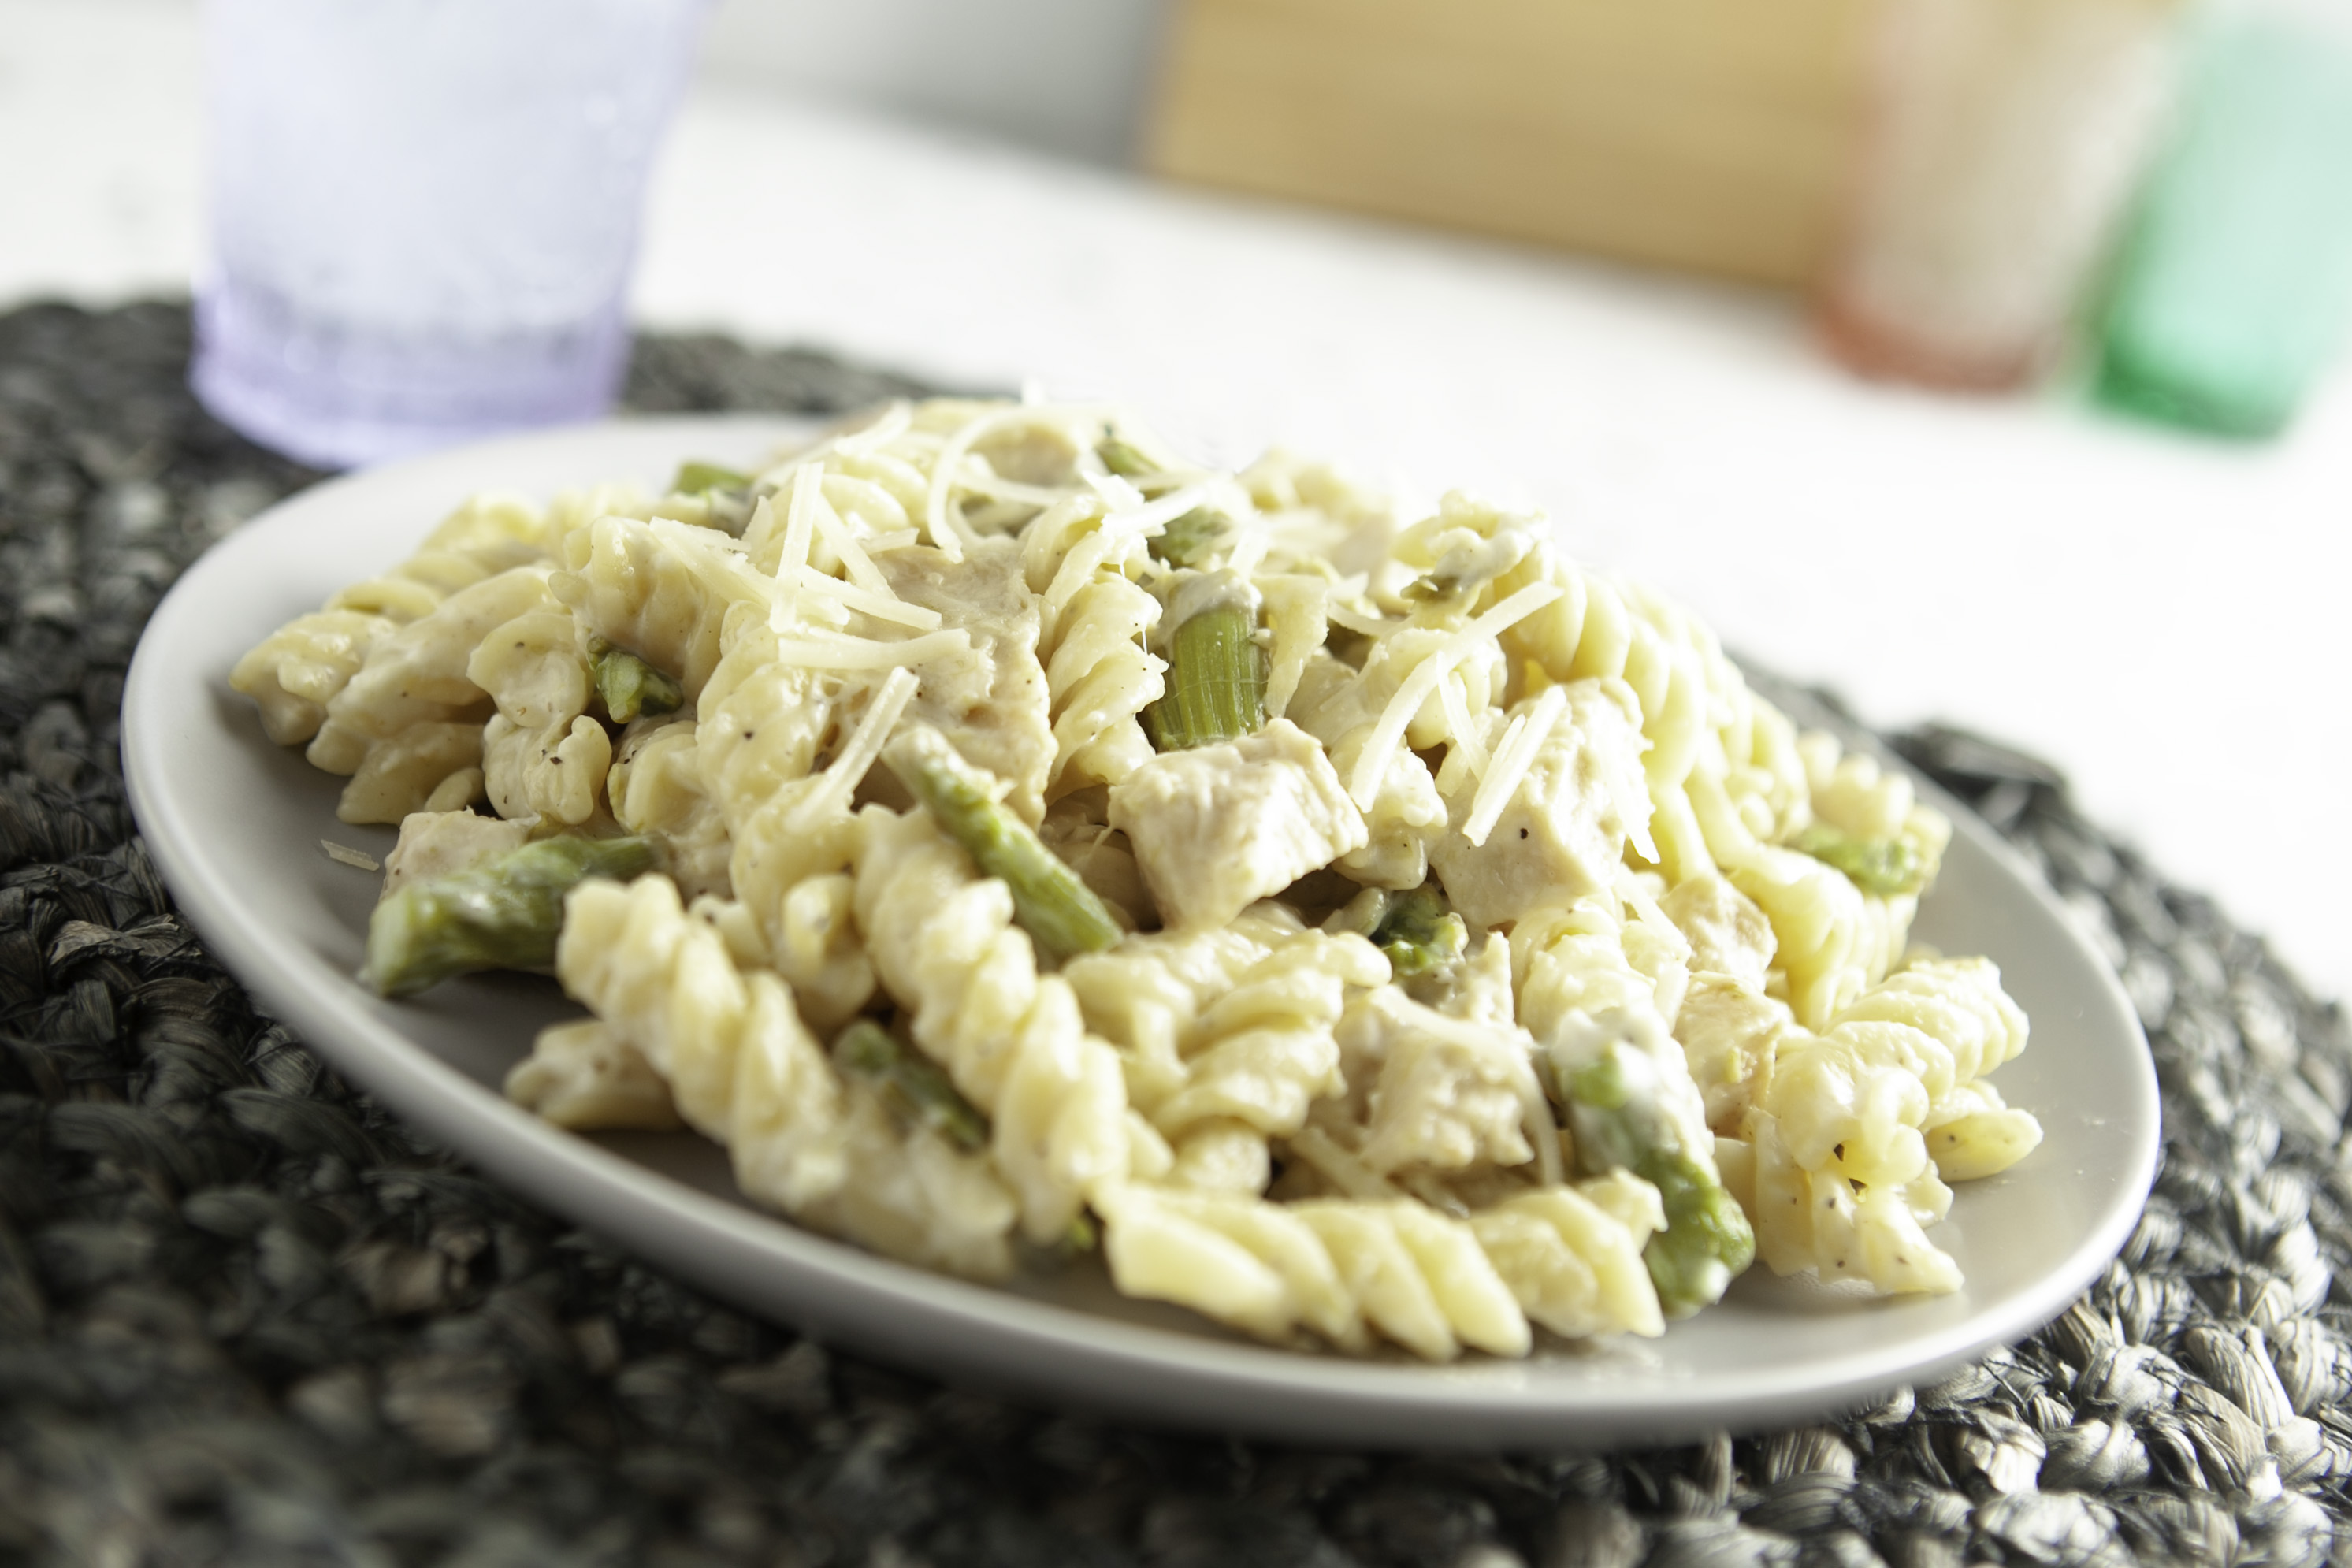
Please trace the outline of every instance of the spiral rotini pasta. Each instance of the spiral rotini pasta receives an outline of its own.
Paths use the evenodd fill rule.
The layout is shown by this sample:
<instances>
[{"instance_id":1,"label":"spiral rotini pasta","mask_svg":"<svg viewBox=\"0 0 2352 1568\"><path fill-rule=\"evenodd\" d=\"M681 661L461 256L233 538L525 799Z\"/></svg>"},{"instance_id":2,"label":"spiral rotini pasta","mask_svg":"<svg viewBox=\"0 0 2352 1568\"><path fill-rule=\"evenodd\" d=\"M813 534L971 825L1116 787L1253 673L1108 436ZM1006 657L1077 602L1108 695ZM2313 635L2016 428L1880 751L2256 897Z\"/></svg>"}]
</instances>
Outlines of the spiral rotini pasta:
<instances>
[{"instance_id":1,"label":"spiral rotini pasta","mask_svg":"<svg viewBox=\"0 0 2352 1568\"><path fill-rule=\"evenodd\" d=\"M476 717L488 705L486 695L466 674L473 654L491 629L547 603L547 571L532 564L499 573L452 594L426 614L373 643L360 667L326 704L324 720L306 749L306 759L327 773L355 773L372 746L394 738L413 724Z\"/></svg>"},{"instance_id":2,"label":"spiral rotini pasta","mask_svg":"<svg viewBox=\"0 0 2352 1568\"><path fill-rule=\"evenodd\" d=\"M1098 502L1085 509L1064 507L1024 531L1020 548L1024 581L1037 599L1041 622L1038 647L1048 686L1055 752L1046 787L1052 795L1095 784L1117 784L1154 753L1139 720L1143 710L1162 695L1165 661L1149 649L1148 637L1163 615L1160 601L1134 580L1150 562L1144 534L1135 528L1106 529Z\"/></svg>"},{"instance_id":3,"label":"spiral rotini pasta","mask_svg":"<svg viewBox=\"0 0 2352 1568\"><path fill-rule=\"evenodd\" d=\"M327 706L364 663L375 643L393 630L429 614L452 594L533 558L541 519L537 509L520 498L490 492L467 501L432 531L415 554L384 575L338 590L321 611L299 616L243 656L230 672L232 688L255 699L271 741L283 745L309 742L325 721Z\"/></svg>"},{"instance_id":4,"label":"spiral rotini pasta","mask_svg":"<svg viewBox=\"0 0 2352 1568\"><path fill-rule=\"evenodd\" d=\"M1124 1185L1104 1194L1106 1255L1115 1281L1129 1294L1176 1301L1265 1338L1279 1340L1306 1326L1343 1349L1362 1352L1375 1331L1432 1361L1453 1360L1465 1344L1500 1355L1525 1355L1531 1342L1527 1318L1469 1226L1409 1200L1380 1204L1323 1199L1277 1206L1255 1198Z\"/></svg>"},{"instance_id":5,"label":"spiral rotini pasta","mask_svg":"<svg viewBox=\"0 0 2352 1568\"><path fill-rule=\"evenodd\" d=\"M508 1097L555 1124L579 1131L614 1129L668 1131L682 1126L667 1083L642 1051L599 1018L546 1027L535 1039L532 1053L509 1072L505 1085Z\"/></svg>"},{"instance_id":6,"label":"spiral rotini pasta","mask_svg":"<svg viewBox=\"0 0 2352 1568\"><path fill-rule=\"evenodd\" d=\"M1515 1196L1470 1215L1468 1222L1486 1254L1530 1321L1565 1338L1589 1338L1622 1332L1654 1338L1664 1331L1664 1316L1641 1252L1650 1237L1665 1226L1656 1189L1622 1172L1579 1184L1546 1186Z\"/></svg>"},{"instance_id":7,"label":"spiral rotini pasta","mask_svg":"<svg viewBox=\"0 0 2352 1568\"><path fill-rule=\"evenodd\" d=\"M557 962L559 978L618 1036L635 1047L669 1087L677 1112L689 1126L728 1147L739 1185L762 1201L908 1259L982 1278L999 1277L1011 1267L1005 1239L1014 1211L989 1168L925 1130L901 1140L870 1096L845 1088L793 1008L792 994L775 974L741 969L715 924L688 915L666 878L652 875L628 886L592 880L570 897Z\"/></svg>"},{"instance_id":8,"label":"spiral rotini pasta","mask_svg":"<svg viewBox=\"0 0 2352 1568\"><path fill-rule=\"evenodd\" d=\"M697 724L693 720L651 717L633 721L620 735L605 781L606 798L614 818L625 831L652 837L667 847L667 870L688 899L701 895L732 896L729 865L733 849L726 820L702 778Z\"/></svg>"},{"instance_id":9,"label":"spiral rotini pasta","mask_svg":"<svg viewBox=\"0 0 2352 1568\"><path fill-rule=\"evenodd\" d=\"M606 516L562 541L564 569L551 580L551 588L589 630L678 678L690 702L698 696L719 659L727 615L738 605L765 609L775 595L722 535L673 521Z\"/></svg>"},{"instance_id":10,"label":"spiral rotini pasta","mask_svg":"<svg viewBox=\"0 0 2352 1568\"><path fill-rule=\"evenodd\" d=\"M1719 1127L1737 1113L1739 1140L1751 1147L1759 1255L1779 1273L1813 1268L1825 1279L1856 1279L1882 1291L1950 1289L1958 1269L1923 1233L1949 1205L1948 1182L1993 1174L2032 1150L2041 1135L2032 1116L2008 1108L1982 1076L2023 1049L2027 1025L1989 961L1916 961L1857 999L1819 1036L1806 1033L1778 1003L1738 991L1719 979L1687 1030L1695 1060L1738 1082L1738 1095L1711 1105Z\"/></svg>"},{"instance_id":11,"label":"spiral rotini pasta","mask_svg":"<svg viewBox=\"0 0 2352 1568\"><path fill-rule=\"evenodd\" d=\"M1002 881L976 877L968 858L920 813L871 824L856 872L854 904L877 971L893 994L911 1006L915 1041L949 1070L958 1088L993 1121L992 1151L1021 1201L1024 1228L1034 1240L1048 1244L1065 1233L1096 1187L1123 1178L1130 1168L1131 1129L1118 1058L1108 1045L1087 1032L1070 985L1058 976L1039 974L1030 938L1013 924L1013 905Z\"/></svg>"},{"instance_id":12,"label":"spiral rotini pasta","mask_svg":"<svg viewBox=\"0 0 2352 1568\"><path fill-rule=\"evenodd\" d=\"M1931 1123L1954 1130L1945 1140L1958 1163L1978 1175L1990 1148L2010 1147L2021 1155L2039 1141L2038 1127L2029 1134L2018 1113L1970 1093L1978 1079L2022 1050L2028 1033L2023 1015L2001 989L1997 969L1986 959L1922 961L1888 978L1842 1012L1816 1043L1785 1042L1777 1052L1765 1107L1778 1117L1792 1156L1809 1170L1834 1169L1859 1181L1903 1182L1925 1169L1930 1159L1925 1131ZM1970 1120L1990 1118L1977 1127L1984 1148L1970 1152Z\"/></svg>"},{"instance_id":13,"label":"spiral rotini pasta","mask_svg":"<svg viewBox=\"0 0 2352 1568\"><path fill-rule=\"evenodd\" d=\"M1986 1077L2024 1046L2026 1026L1989 963L1906 954L1909 926L1950 831L1898 770L1795 729L1686 609L1571 562L1543 521L1453 493L1419 519L1328 467L1275 453L1236 476L1189 463L1125 413L1086 405L932 398L846 420L751 474L693 463L665 491L625 484L467 502L406 563L279 630L236 666L272 736L342 774L345 819L402 824L369 945L369 981L403 996L454 969L546 963L594 1016L544 1032L509 1091L562 1126L683 1126L726 1145L744 1192L806 1224L898 1258L984 1279L1098 1247L1112 1284L1273 1342L1425 1356L1528 1354L1538 1336L1650 1335L1717 1300L1750 1258L1893 1292L1953 1289L1959 1272L1932 1237L1958 1183L2010 1168L2041 1136Z\"/></svg>"},{"instance_id":14,"label":"spiral rotini pasta","mask_svg":"<svg viewBox=\"0 0 2352 1568\"><path fill-rule=\"evenodd\" d=\"M715 926L689 917L667 877L648 876L627 886L601 880L584 883L568 899L556 970L566 989L645 1056L670 1089L679 1114L689 1125L729 1148L747 1192L795 1213L832 1194L845 1180L840 1086L777 976L740 970Z\"/></svg>"},{"instance_id":15,"label":"spiral rotini pasta","mask_svg":"<svg viewBox=\"0 0 2352 1568\"><path fill-rule=\"evenodd\" d=\"M491 697L499 710L481 734L480 752L489 798L500 815L510 818L542 816L572 826L587 822L601 805L613 745L603 724L586 715L593 682L573 616L562 609L529 612L489 631L468 661L467 677Z\"/></svg>"},{"instance_id":16,"label":"spiral rotini pasta","mask_svg":"<svg viewBox=\"0 0 2352 1568\"><path fill-rule=\"evenodd\" d=\"M1389 979L1388 963L1360 936L1299 929L1271 915L1193 935L1141 936L1110 952L1077 959L1064 971L1091 1027L1118 1046L1133 1103L1174 1146L1179 1183L1261 1190L1266 1182L1265 1140L1297 1131L1316 1098L1337 1091L1339 1048L1334 1032L1351 994Z\"/></svg>"},{"instance_id":17,"label":"spiral rotini pasta","mask_svg":"<svg viewBox=\"0 0 2352 1568\"><path fill-rule=\"evenodd\" d=\"M1961 1276L1955 1261L1926 1237L1924 1226L1940 1220L1948 1205L1949 1191L1929 1172L1906 1183L1859 1185L1832 1170L1809 1171L1792 1156L1773 1116L1754 1112L1749 1121L1753 1149L1753 1192L1748 1205L1756 1225L1758 1256L1780 1275L1812 1270L1824 1281L1862 1280L1881 1293L1945 1293L1958 1288Z\"/></svg>"},{"instance_id":18,"label":"spiral rotini pasta","mask_svg":"<svg viewBox=\"0 0 2352 1568\"><path fill-rule=\"evenodd\" d=\"M409 725L394 737L371 745L342 793L336 815L346 823L398 823L414 813L461 809L484 792L485 726L476 722L427 721Z\"/></svg>"},{"instance_id":19,"label":"spiral rotini pasta","mask_svg":"<svg viewBox=\"0 0 2352 1568\"><path fill-rule=\"evenodd\" d=\"M1140 712L1162 695L1164 662L1145 648L1143 640L1160 616L1158 600L1115 572L1097 572L1068 596L1045 631L1043 644L1055 748L1048 791L1120 783L1153 753L1139 723Z\"/></svg>"}]
</instances>

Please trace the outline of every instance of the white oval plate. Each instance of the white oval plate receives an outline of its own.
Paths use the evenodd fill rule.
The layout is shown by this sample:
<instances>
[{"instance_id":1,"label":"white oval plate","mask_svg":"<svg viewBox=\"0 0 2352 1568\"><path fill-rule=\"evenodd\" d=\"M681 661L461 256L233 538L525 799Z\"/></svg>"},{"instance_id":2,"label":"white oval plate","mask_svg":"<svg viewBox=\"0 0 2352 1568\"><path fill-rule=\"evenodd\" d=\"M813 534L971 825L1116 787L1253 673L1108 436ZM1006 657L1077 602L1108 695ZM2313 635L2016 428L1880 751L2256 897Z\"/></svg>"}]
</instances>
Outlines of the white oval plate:
<instances>
[{"instance_id":1,"label":"white oval plate","mask_svg":"<svg viewBox=\"0 0 2352 1568\"><path fill-rule=\"evenodd\" d=\"M354 982L377 879L327 858L322 837L384 855L393 832L341 826L333 816L340 783L266 741L253 706L226 686L235 658L269 631L346 584L385 570L468 491L502 486L537 494L608 478L657 484L687 456L746 465L805 422L732 416L623 422L543 433L423 458L320 485L255 520L196 563L154 614L128 676L121 742L131 803L152 855L194 929L263 1004L338 1068L437 1138L535 1199L752 1310L899 1363L1047 1400L1194 1427L1354 1445L1505 1447L1675 1438L1718 1426L1750 1429L1813 1417L1938 1374L2051 1319L2097 1273L2126 1240L2151 1183L2159 1131L2157 1087L2142 1033L2118 984L2024 864L1965 812L1917 937L1948 952L1990 953L2032 1020L2032 1047L1999 1074L2006 1096L2042 1117L2047 1141L2012 1173L1963 1187L1938 1237L1966 1269L1966 1289L1946 1299L1869 1301L1754 1269L1720 1305L1651 1342L1595 1351L1555 1342L1519 1363L1474 1357L1448 1367L1286 1352L1236 1340L1180 1310L1118 1299L1095 1266L994 1289L915 1270L799 1229L736 1199L719 1151L687 1134L581 1137L552 1128L505 1101L497 1086L542 1023L577 1012L547 980L502 974L444 985L419 1002L385 1003Z\"/></svg>"}]
</instances>

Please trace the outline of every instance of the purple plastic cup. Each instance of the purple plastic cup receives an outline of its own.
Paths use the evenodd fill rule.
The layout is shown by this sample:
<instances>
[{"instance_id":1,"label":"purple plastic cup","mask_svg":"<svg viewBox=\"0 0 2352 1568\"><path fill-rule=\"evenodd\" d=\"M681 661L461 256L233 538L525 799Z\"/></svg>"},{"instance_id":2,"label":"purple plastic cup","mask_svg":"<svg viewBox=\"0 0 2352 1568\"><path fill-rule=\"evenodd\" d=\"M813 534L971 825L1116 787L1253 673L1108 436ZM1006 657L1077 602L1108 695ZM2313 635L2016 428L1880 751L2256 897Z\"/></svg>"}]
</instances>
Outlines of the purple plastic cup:
<instances>
[{"instance_id":1,"label":"purple plastic cup","mask_svg":"<svg viewBox=\"0 0 2352 1568\"><path fill-rule=\"evenodd\" d=\"M626 295L649 164L688 74L708 0L207 0L205 27L209 193L208 255L198 281L193 387L208 410L257 442L317 467L357 467L514 428L589 419L610 408L626 365Z\"/></svg>"}]
</instances>

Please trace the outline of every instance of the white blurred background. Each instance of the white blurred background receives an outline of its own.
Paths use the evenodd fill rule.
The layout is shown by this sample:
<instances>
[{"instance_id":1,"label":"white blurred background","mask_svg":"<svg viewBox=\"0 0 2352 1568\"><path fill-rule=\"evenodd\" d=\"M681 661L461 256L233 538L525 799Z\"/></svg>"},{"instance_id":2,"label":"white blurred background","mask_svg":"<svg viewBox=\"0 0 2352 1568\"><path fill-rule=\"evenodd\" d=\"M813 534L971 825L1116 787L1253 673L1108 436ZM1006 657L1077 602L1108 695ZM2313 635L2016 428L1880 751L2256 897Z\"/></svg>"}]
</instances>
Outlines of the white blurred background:
<instances>
[{"instance_id":1,"label":"white blurred background","mask_svg":"<svg viewBox=\"0 0 2352 1568\"><path fill-rule=\"evenodd\" d=\"M1122 397L1216 456L1241 459L1269 440L1335 455L1428 493L1457 483L1546 506L1582 558L1650 577L1710 617L1730 644L1795 677L1829 682L1881 725L1939 716L2026 745L2066 768L2093 816L2135 837L2167 875L2213 892L2326 991L2352 992L2352 838L2337 829L2352 764L2352 671L2339 585L2352 578L2352 401L2339 380L2282 443L2242 448L2107 421L2064 395L1980 401L1865 385L1824 361L1790 296L1171 186L1129 172L1163 17L1157 0L726 1L715 15L703 74L669 142L650 203L635 304L643 322L803 343L964 384ZM194 0L0 0L0 308L42 295L97 303L185 290L200 242Z\"/></svg>"},{"instance_id":2,"label":"white blurred background","mask_svg":"<svg viewBox=\"0 0 2352 1568\"><path fill-rule=\"evenodd\" d=\"M859 0L852 5L818 0L721 0L713 15L704 56L704 79L709 85L860 107L943 127L959 128L1087 163L1117 166L1129 161L1150 83L1152 57L1164 19L1162 0Z\"/></svg>"}]
</instances>

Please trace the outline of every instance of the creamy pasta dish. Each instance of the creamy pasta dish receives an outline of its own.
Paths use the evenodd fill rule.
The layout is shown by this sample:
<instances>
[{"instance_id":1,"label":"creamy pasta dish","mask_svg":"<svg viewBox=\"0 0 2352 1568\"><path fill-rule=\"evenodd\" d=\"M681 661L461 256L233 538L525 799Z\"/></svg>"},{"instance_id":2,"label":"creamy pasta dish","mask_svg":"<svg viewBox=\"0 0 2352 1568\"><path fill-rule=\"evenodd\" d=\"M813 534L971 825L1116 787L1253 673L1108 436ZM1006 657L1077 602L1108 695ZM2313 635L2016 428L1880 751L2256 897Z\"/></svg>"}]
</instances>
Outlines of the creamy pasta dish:
<instances>
[{"instance_id":1,"label":"creamy pasta dish","mask_svg":"<svg viewBox=\"0 0 2352 1568\"><path fill-rule=\"evenodd\" d=\"M1991 963L1912 949L1906 932L1949 834L1902 774L1793 724L1753 692L1706 628L1664 598L1572 563L1546 521L1456 493L1418 516L1323 466L1276 454L1237 474L1189 463L1124 412L1098 407L940 400L869 412L752 475L690 463L662 495L624 486L467 500L404 563L275 632L234 668L272 737L346 779L341 818L400 828L368 934L366 983L396 997L474 969L551 969L588 1016L545 1030L506 1081L509 1097L566 1128L688 1128L726 1146L742 1192L803 1224L913 1264L985 1280L1096 1253L1116 1286L1285 1346L1517 1356L1553 1336L1650 1335L1715 1301L1751 1262L1885 1294L1954 1290L1960 1271L1934 1238L1956 1184L2005 1169L2042 1136L1987 1080L2028 1035Z\"/></svg>"}]
</instances>

